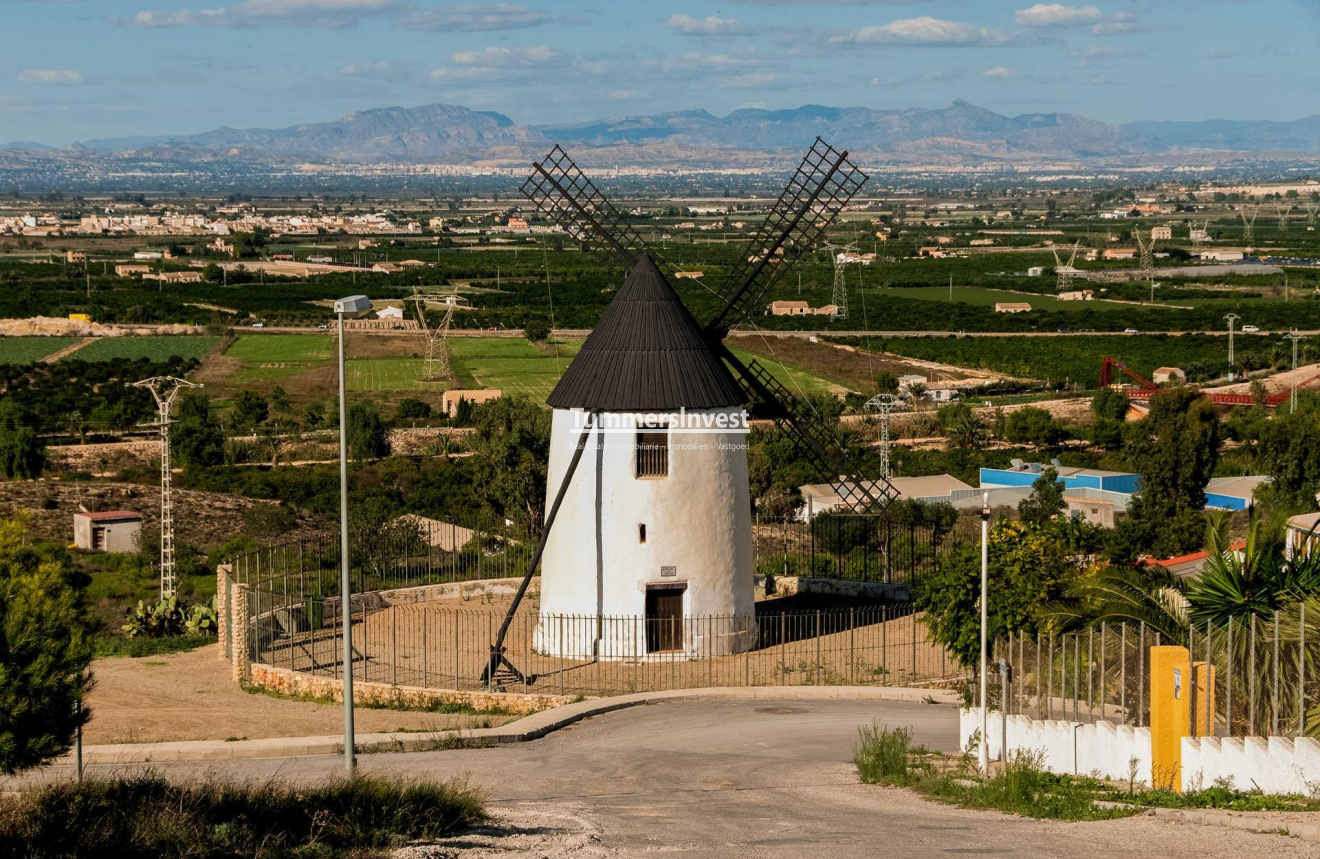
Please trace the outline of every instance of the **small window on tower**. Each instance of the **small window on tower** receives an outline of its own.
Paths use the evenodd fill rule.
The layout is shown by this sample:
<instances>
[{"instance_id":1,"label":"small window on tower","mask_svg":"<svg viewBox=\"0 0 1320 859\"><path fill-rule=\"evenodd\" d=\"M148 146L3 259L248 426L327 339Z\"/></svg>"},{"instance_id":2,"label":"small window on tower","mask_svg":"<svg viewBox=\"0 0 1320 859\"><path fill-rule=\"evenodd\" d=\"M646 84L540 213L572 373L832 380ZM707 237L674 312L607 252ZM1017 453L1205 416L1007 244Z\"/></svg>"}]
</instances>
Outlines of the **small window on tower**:
<instances>
[{"instance_id":1,"label":"small window on tower","mask_svg":"<svg viewBox=\"0 0 1320 859\"><path fill-rule=\"evenodd\" d=\"M639 543L646 543L647 535L647 528L645 523L639 523L638 529L639 539Z\"/></svg>"},{"instance_id":2,"label":"small window on tower","mask_svg":"<svg viewBox=\"0 0 1320 859\"><path fill-rule=\"evenodd\" d=\"M641 478L666 477L668 472L668 449L667 432L661 431L637 432L636 477Z\"/></svg>"}]
</instances>

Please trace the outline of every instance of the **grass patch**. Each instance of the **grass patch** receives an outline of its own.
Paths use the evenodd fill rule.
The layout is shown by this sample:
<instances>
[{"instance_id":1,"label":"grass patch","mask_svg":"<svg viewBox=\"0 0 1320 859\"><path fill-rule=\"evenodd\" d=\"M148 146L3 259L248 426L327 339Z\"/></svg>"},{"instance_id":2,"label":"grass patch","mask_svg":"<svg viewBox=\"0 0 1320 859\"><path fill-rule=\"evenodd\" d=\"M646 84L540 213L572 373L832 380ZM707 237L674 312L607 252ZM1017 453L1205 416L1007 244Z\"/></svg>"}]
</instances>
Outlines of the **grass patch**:
<instances>
[{"instance_id":1,"label":"grass patch","mask_svg":"<svg viewBox=\"0 0 1320 859\"><path fill-rule=\"evenodd\" d=\"M361 700L355 695L355 706L360 709L366 709L430 713L450 715L487 716L507 716L528 715L501 707L477 708L464 701L449 699L429 701L423 704L415 704L396 699L391 701L369 700ZM249 693L284 700L337 706L340 702L331 696L321 695L283 693L257 684L243 684L242 688Z\"/></svg>"},{"instance_id":2,"label":"grass patch","mask_svg":"<svg viewBox=\"0 0 1320 859\"><path fill-rule=\"evenodd\" d=\"M1243 812L1296 811L1312 812L1320 810L1320 800L1299 795L1267 795L1257 791L1239 791L1228 786L1218 784L1208 788L1181 793L1165 790L1149 790L1133 793L1119 792L1108 798L1114 801L1127 802L1142 806L1194 809L1222 809Z\"/></svg>"},{"instance_id":3,"label":"grass patch","mask_svg":"<svg viewBox=\"0 0 1320 859\"><path fill-rule=\"evenodd\" d=\"M0 859L115 856L130 859L219 859L260 856L266 859L381 856L409 841L438 839L487 820L481 796L463 782L396 781L367 776L296 787L278 783L208 781L178 785L153 774L117 778L57 783L0 797Z\"/></svg>"},{"instance_id":4,"label":"grass patch","mask_svg":"<svg viewBox=\"0 0 1320 859\"><path fill-rule=\"evenodd\" d=\"M1133 809L1096 806L1094 802L1106 787L1097 780L1055 774L1045 771L1040 753L1026 752L1016 755L991 778L981 777L970 752L954 760L932 754L921 747L911 747L911 734L906 728L893 729L874 725L862 727L854 755L854 762L862 782L912 788L931 799L966 808L987 809L1029 817L1080 821L1124 817L1133 813Z\"/></svg>"},{"instance_id":5,"label":"grass patch","mask_svg":"<svg viewBox=\"0 0 1320 859\"><path fill-rule=\"evenodd\" d=\"M218 346L222 338L215 336L193 335L163 335L159 336L125 337L102 337L71 354L65 360L75 360L89 362L148 359L158 362L164 362L173 355L186 359L200 359Z\"/></svg>"},{"instance_id":6,"label":"grass patch","mask_svg":"<svg viewBox=\"0 0 1320 859\"><path fill-rule=\"evenodd\" d=\"M509 394L523 394L543 401L558 381L569 362L581 346L581 340L556 340L539 347L523 338L511 337L488 337L484 338L454 337L446 341L459 384L471 384L479 388L498 388Z\"/></svg>"},{"instance_id":7,"label":"grass patch","mask_svg":"<svg viewBox=\"0 0 1320 859\"><path fill-rule=\"evenodd\" d=\"M173 636L158 638L126 638L115 635L103 635L96 639L94 645L94 658L117 657L141 658L190 651L215 642L215 638L203 636Z\"/></svg>"}]
</instances>

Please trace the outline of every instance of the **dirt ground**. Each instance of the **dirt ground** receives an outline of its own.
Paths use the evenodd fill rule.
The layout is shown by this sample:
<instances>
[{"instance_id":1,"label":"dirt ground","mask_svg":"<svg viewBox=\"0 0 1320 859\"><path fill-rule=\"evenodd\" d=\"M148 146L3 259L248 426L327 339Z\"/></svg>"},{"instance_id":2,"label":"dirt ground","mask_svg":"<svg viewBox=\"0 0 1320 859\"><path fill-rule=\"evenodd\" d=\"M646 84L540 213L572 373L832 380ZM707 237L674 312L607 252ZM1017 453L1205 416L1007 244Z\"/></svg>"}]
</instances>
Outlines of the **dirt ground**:
<instances>
[{"instance_id":1,"label":"dirt ground","mask_svg":"<svg viewBox=\"0 0 1320 859\"><path fill-rule=\"evenodd\" d=\"M287 736L324 736L342 731L343 711L339 705L287 700L245 691L232 679L229 664L220 660L215 644L187 652L142 658L115 657L96 660L92 668L97 685L88 699L93 718L83 733L85 744L101 744L201 740L254 739ZM471 716L358 708L355 715L358 732L431 731L497 726L513 720L513 716Z\"/></svg>"}]
</instances>

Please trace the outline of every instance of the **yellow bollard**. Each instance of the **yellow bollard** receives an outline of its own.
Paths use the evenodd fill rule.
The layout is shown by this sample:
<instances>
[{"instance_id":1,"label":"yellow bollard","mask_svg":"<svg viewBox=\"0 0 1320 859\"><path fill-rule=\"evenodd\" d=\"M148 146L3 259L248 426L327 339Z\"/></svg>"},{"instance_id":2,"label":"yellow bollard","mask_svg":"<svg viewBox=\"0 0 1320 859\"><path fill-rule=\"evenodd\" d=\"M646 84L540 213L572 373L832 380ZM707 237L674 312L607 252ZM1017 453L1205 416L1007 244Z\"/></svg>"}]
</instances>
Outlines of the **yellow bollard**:
<instances>
[{"instance_id":1,"label":"yellow bollard","mask_svg":"<svg viewBox=\"0 0 1320 859\"><path fill-rule=\"evenodd\" d=\"M1188 649L1180 646L1157 646L1150 648L1149 662L1151 759L1152 788L1179 791L1181 788L1181 739L1189 734L1193 680Z\"/></svg>"}]
</instances>

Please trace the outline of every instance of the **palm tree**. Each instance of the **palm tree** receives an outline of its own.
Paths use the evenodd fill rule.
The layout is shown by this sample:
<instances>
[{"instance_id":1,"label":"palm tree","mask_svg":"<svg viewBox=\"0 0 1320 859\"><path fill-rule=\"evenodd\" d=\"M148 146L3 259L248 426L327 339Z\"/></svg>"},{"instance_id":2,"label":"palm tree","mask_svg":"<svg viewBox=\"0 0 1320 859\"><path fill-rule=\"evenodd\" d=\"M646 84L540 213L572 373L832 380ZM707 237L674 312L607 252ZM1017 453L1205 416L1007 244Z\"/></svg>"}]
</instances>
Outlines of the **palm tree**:
<instances>
[{"instance_id":1,"label":"palm tree","mask_svg":"<svg viewBox=\"0 0 1320 859\"><path fill-rule=\"evenodd\" d=\"M1161 566L1142 568L1121 566L1107 566L1091 572L1070 589L1063 600L1048 605L1042 610L1043 616L1052 627L1064 632L1105 625L1128 624L1135 627L1144 624L1147 630L1160 635L1162 641L1169 644L1186 643L1189 618L1189 605L1185 593L1185 582Z\"/></svg>"},{"instance_id":2,"label":"palm tree","mask_svg":"<svg viewBox=\"0 0 1320 859\"><path fill-rule=\"evenodd\" d=\"M982 450L989 444L989 433L983 422L969 409L963 407L951 420L946 431L947 447L952 449Z\"/></svg>"}]
</instances>

